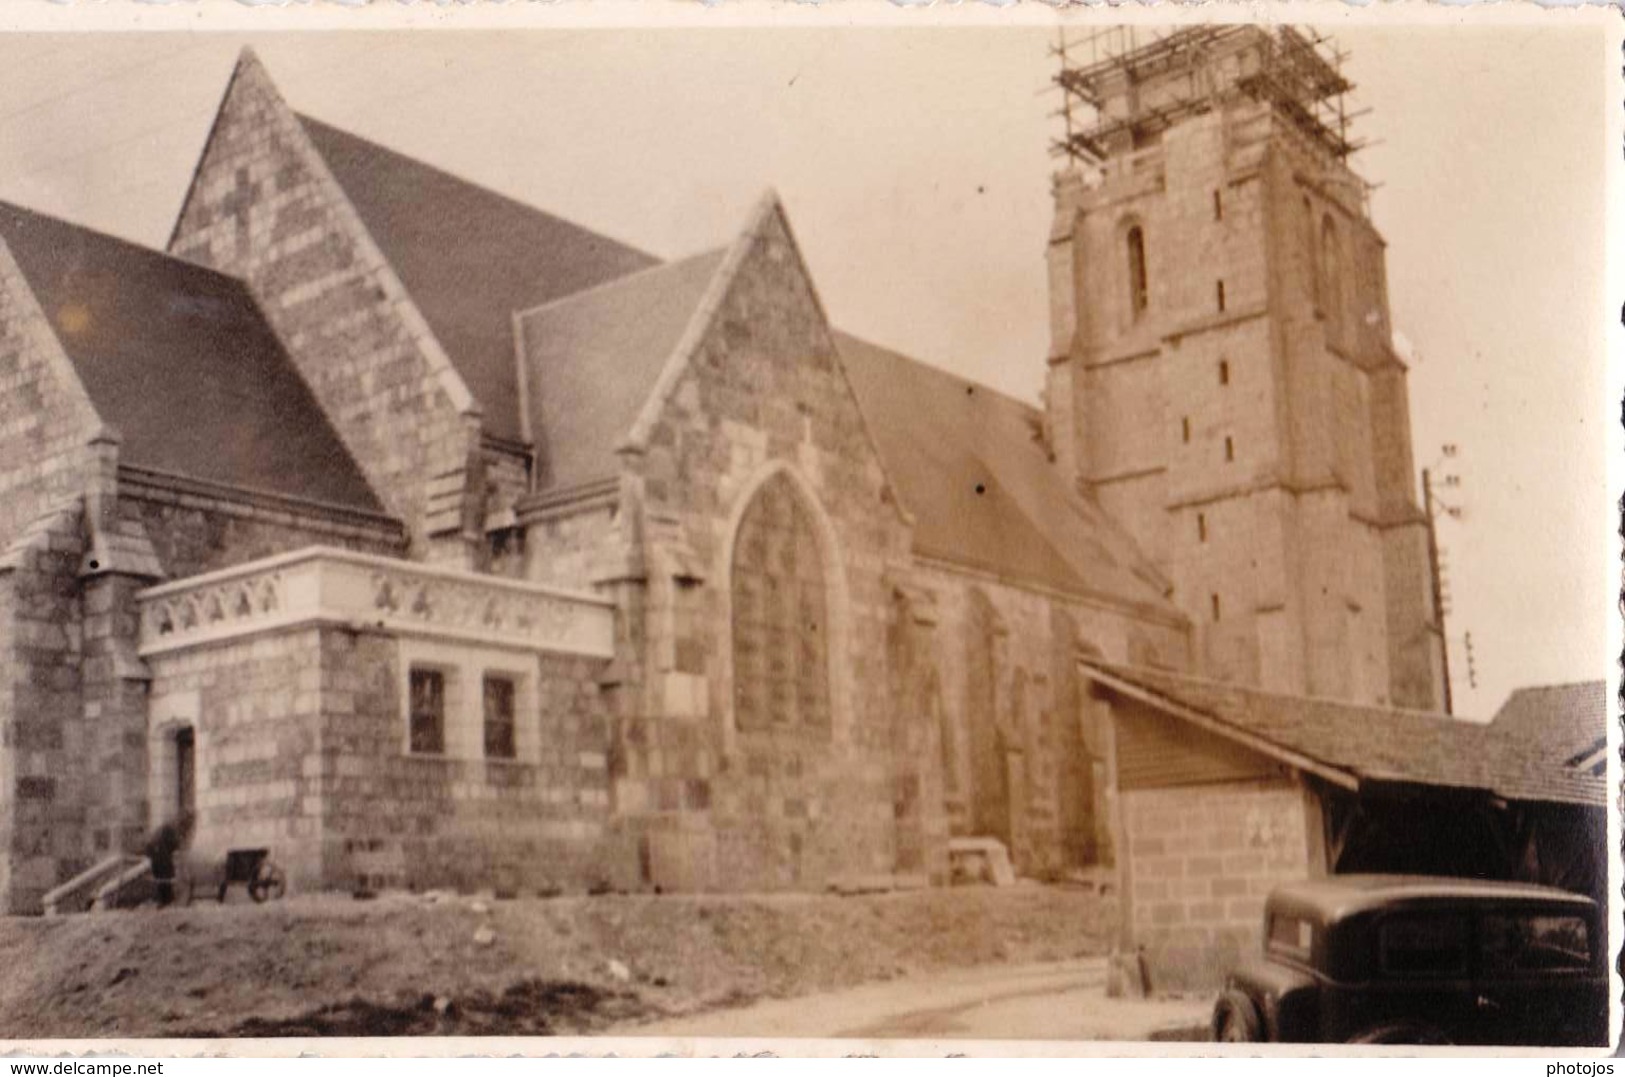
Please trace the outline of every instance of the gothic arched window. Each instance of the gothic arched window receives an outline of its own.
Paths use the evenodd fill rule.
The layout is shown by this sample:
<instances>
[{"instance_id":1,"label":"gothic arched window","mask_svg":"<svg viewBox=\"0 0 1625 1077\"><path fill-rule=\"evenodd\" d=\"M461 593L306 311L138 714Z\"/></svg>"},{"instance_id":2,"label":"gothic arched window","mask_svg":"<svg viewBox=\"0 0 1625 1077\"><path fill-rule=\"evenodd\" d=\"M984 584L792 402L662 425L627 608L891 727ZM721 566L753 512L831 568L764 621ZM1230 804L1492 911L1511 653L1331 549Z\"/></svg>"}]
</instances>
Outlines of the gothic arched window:
<instances>
[{"instance_id":1,"label":"gothic arched window","mask_svg":"<svg viewBox=\"0 0 1625 1077\"><path fill-rule=\"evenodd\" d=\"M1148 276L1144 235L1143 229L1137 224L1129 228L1126 235L1126 242L1131 309L1136 318L1147 309L1149 302Z\"/></svg>"},{"instance_id":2,"label":"gothic arched window","mask_svg":"<svg viewBox=\"0 0 1625 1077\"><path fill-rule=\"evenodd\" d=\"M829 605L822 548L811 509L789 477L781 473L767 480L754 495L741 520L735 541L731 574L733 696L736 727L742 731L793 727L829 730L831 722L829 662Z\"/></svg>"}]
</instances>

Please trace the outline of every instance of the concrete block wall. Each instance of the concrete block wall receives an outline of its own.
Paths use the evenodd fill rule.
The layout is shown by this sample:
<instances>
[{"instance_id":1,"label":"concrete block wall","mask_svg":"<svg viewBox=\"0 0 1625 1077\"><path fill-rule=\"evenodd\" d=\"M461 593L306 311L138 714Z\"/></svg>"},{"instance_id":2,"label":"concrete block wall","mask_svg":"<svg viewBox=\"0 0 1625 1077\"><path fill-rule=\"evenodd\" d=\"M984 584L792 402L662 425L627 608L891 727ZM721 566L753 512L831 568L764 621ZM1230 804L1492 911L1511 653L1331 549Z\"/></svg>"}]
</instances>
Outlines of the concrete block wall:
<instances>
[{"instance_id":1,"label":"concrete block wall","mask_svg":"<svg viewBox=\"0 0 1625 1077\"><path fill-rule=\"evenodd\" d=\"M1294 780L1270 780L1123 791L1120 796L1122 827L1129 846L1122 904L1128 944L1145 948L1155 990L1211 989L1219 984L1225 973L1259 950L1264 899L1280 883L1306 878L1315 870L1306 791Z\"/></svg>"},{"instance_id":2,"label":"concrete block wall","mask_svg":"<svg viewBox=\"0 0 1625 1077\"><path fill-rule=\"evenodd\" d=\"M484 459L478 413L470 394L304 131L253 54L246 51L235 70L170 241L171 253L244 279L341 439L390 511L406 524L415 555L471 569L483 544Z\"/></svg>"}]
</instances>

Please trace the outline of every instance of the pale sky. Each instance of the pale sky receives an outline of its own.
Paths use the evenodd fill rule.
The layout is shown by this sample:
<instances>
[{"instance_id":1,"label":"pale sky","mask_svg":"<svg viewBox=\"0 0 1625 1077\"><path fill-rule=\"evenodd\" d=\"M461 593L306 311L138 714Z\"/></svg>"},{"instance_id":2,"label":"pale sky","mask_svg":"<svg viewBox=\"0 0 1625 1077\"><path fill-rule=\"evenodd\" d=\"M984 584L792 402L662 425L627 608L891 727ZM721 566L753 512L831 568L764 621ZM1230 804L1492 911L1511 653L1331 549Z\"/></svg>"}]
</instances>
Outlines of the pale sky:
<instances>
[{"instance_id":1,"label":"pale sky","mask_svg":"<svg viewBox=\"0 0 1625 1077\"><path fill-rule=\"evenodd\" d=\"M250 39L294 108L666 257L725 244L766 187L780 191L832 319L845 329L1034 400L1048 350L1043 253L1050 220L1048 141L1058 134L1047 29L869 29L631 32L61 36L0 34L0 197L153 246L164 243L239 47ZM1393 324L1415 350L1410 391L1418 467L1431 463L1443 442L1458 444L1463 518L1440 529L1447 554L1458 712L1486 718L1514 686L1606 677L1607 575L1614 523L1605 475L1603 359L1604 113L1609 58L1600 31L1554 23L1545 27L1336 28L1360 106L1373 108L1356 131L1378 142L1355 159L1360 172L1377 184L1372 213L1386 237ZM1459 636L1472 631L1479 688L1468 688Z\"/></svg>"}]
</instances>

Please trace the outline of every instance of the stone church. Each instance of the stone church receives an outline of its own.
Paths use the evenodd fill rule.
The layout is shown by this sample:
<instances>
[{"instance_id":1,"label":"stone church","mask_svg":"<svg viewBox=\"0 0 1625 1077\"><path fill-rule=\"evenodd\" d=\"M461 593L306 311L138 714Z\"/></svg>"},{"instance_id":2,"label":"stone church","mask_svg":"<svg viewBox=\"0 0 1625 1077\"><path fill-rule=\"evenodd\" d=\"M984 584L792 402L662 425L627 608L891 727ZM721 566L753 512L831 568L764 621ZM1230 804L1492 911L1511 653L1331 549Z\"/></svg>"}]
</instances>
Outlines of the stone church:
<instances>
[{"instance_id":1,"label":"stone church","mask_svg":"<svg viewBox=\"0 0 1625 1077\"><path fill-rule=\"evenodd\" d=\"M197 855L268 846L298 889L368 885L804 890L877 877L946 880L953 837L997 838L1022 874L1051 878L1127 855L1108 695L1139 685L1228 682L1284 697L1329 697L1372 709L1441 709L1442 658L1410 451L1405 367L1391 347L1381 241L1350 169L1247 73L1281 38L1246 27L1099 89L1108 118L1204 71L1204 108L1154 110L1163 122L1107 125L1098 169L1059 174L1049 252L1053 342L1042 409L845 334L828 321L782 205L770 195L723 247L668 263L290 109L253 53L244 52L227 88L166 250L149 250L11 205L0 205L0 889L9 911L38 911L43 894L170 820L188 819ZM1245 776L1295 812L1279 877L1307 871L1301 781L1266 768Z\"/></svg>"}]
</instances>

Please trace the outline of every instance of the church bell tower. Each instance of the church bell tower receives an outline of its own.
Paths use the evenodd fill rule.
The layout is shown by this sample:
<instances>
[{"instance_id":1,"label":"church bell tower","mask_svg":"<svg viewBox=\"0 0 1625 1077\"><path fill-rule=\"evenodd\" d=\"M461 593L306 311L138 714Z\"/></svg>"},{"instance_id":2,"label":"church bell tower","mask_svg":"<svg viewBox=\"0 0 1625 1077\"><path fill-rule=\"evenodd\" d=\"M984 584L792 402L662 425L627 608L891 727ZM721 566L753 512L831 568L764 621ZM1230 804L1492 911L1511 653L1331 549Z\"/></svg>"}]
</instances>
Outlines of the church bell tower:
<instances>
[{"instance_id":1,"label":"church bell tower","mask_svg":"<svg viewBox=\"0 0 1625 1077\"><path fill-rule=\"evenodd\" d=\"M1382 239L1369 218L1368 186L1353 170L1344 99L1351 88L1329 43L1300 30L1205 25L1136 40L1133 30L1109 30L1061 51L1067 165L1054 179L1055 221L1048 250L1053 328L1046 396L1051 439L1060 465L1134 536L1175 584L1174 599L1192 620L1198 674L1283 692L1430 710L1443 708L1443 643L1430 587L1426 520L1416 504L1405 365L1392 349Z\"/></svg>"}]
</instances>

